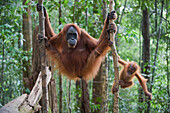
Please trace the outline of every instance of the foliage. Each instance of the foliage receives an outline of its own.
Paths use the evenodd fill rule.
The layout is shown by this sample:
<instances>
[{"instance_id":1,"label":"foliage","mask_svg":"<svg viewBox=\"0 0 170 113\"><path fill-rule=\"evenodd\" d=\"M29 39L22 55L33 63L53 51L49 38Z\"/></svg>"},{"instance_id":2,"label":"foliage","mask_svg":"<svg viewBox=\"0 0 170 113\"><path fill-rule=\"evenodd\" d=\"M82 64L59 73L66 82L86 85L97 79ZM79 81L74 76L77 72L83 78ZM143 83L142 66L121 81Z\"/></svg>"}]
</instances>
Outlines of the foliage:
<instances>
[{"instance_id":1,"label":"foliage","mask_svg":"<svg viewBox=\"0 0 170 113\"><path fill-rule=\"evenodd\" d=\"M1 22L0 25L1 32L0 33L0 60L1 64L2 64L0 69L1 73L0 92L2 92L0 95L1 96L0 101L1 104L0 105L4 104L22 94L23 83L22 82L22 61L23 59L27 59L27 57L24 58L22 57L24 53L22 50L21 45L18 44L24 40L22 39L21 26L22 18L21 20L22 5L19 4L22 4L18 1L15 1L15 2L11 0L12 1L5 2L1 2L0 7L1 16L0 17Z\"/></svg>"},{"instance_id":2,"label":"foliage","mask_svg":"<svg viewBox=\"0 0 170 113\"><path fill-rule=\"evenodd\" d=\"M1 71L0 80L0 107L8 102L13 99L22 94L23 86L22 77L23 73L22 72L24 69L22 65L24 60L30 59L32 51L23 52L23 41L24 41L22 33L22 15L24 11L25 13L24 7L27 7L27 5L22 5L22 1L18 0L13 1L11 0L2 0L0 3L0 47L0 73ZM118 17L116 23L119 29L117 36L117 46L118 52L121 58L128 61L135 61L141 64L142 42L142 33L141 29L142 9L146 6L149 10L150 18L150 36L151 40L150 44L151 56L151 68L153 68L153 63L155 55L157 32L155 29L155 10L154 1L128 0L124 13L120 24L120 20L121 16L123 10L125 1L115 0L115 10L117 11ZM98 0L96 4L93 0L86 0L77 2L74 4L75 0L61 0L62 8L62 15L61 19L62 25L59 26L59 12L58 14L59 6L59 2L55 0L45 0L44 4L49 14L52 25L56 33L67 23L73 23L75 15L75 23L88 32L92 36L96 38L100 36L103 25L103 21L102 12L103 5L102 0ZM159 44L158 54L156 66L155 65L156 71L154 78L152 92L153 96L153 100L151 103L151 112L170 112L169 105L169 96L168 92L169 78L169 62L168 60L170 55L169 54L170 21L170 13L168 9L170 8L167 4L170 4L170 1L165 0L163 19L161 33L161 38ZM133 113L137 112L138 105L146 110L146 103L138 104L138 88L142 86L140 86L137 80L135 80L135 86L129 89L120 89L120 101L119 105L120 113L124 113L129 112ZM108 87L108 108L109 112L112 112L113 104L113 96L110 92L114 78L114 73L112 57L110 52L108 56L109 68ZM68 85L69 81L65 78L63 80L63 112L68 112ZM81 112L74 109L77 104L75 92L76 91L75 82L72 82L71 89L71 100L70 107L72 110L72 112ZM31 1L31 14L33 22L33 29L38 22L38 13L36 13L35 2L28 0ZM159 22L162 3L158 0L157 5L158 18L157 18L159 27ZM92 98L92 80L89 83L89 87L90 101ZM98 105L94 105L91 101L90 104L91 110L101 107ZM56 77L57 83L57 92L58 90L59 76ZM78 92L80 97L82 92ZM26 53L29 56L25 56Z\"/></svg>"}]
</instances>

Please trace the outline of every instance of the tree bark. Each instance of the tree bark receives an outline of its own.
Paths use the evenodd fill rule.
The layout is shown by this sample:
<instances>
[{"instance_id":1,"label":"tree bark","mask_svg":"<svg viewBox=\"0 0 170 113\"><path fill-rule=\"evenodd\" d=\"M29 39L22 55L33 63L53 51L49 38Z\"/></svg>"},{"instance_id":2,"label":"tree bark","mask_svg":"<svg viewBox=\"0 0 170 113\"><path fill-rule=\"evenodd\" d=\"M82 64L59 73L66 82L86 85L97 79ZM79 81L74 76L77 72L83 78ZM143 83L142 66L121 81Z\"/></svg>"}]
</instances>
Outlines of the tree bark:
<instances>
[{"instance_id":1,"label":"tree bark","mask_svg":"<svg viewBox=\"0 0 170 113\"><path fill-rule=\"evenodd\" d=\"M48 86L48 90L49 94L48 92L49 105L52 113L58 113L57 97L57 93L56 88L57 90L56 86L56 82L54 78L54 63L53 63L51 58L49 57L48 61L50 61L51 73L52 73L51 76L52 76L50 82Z\"/></svg>"},{"instance_id":2,"label":"tree bark","mask_svg":"<svg viewBox=\"0 0 170 113\"><path fill-rule=\"evenodd\" d=\"M86 16L85 14L85 19L86 25L85 23L87 29L88 27L88 11L87 7L86 7L85 12ZM87 0L85 0L86 4L86 6L88 5L87 2Z\"/></svg>"},{"instance_id":3,"label":"tree bark","mask_svg":"<svg viewBox=\"0 0 170 113\"><path fill-rule=\"evenodd\" d=\"M33 42L33 46L32 61L32 75L30 81L30 83L31 91L37 79L38 75L41 70L41 61L40 56L39 43L37 35L38 37L38 31L39 27L37 26L36 26L33 33L33 39L32 37Z\"/></svg>"},{"instance_id":4,"label":"tree bark","mask_svg":"<svg viewBox=\"0 0 170 113\"><path fill-rule=\"evenodd\" d=\"M169 73L170 75L169 70L169 55L168 51L169 49L169 45L168 45L170 42L170 37L167 36L166 39L167 37L167 43L166 54L168 55L166 55L167 69L167 92L169 97L170 97L169 84L170 78ZM167 11L166 15L166 19L168 19L168 0L166 0L166 7ZM166 24L166 32L168 32L168 21ZM168 108L170 109L170 105Z\"/></svg>"},{"instance_id":5,"label":"tree bark","mask_svg":"<svg viewBox=\"0 0 170 113\"><path fill-rule=\"evenodd\" d=\"M95 105L101 105L92 113L97 113L101 112L102 113L106 113L107 109L107 83L108 71L107 58L105 58L105 62L102 63L99 71L97 76L96 76L94 80L93 78L93 97L92 97L93 99L92 100ZM102 9L103 17L103 23L107 15L107 4L106 0L101 1L103 2L103 11Z\"/></svg>"},{"instance_id":6,"label":"tree bark","mask_svg":"<svg viewBox=\"0 0 170 113\"><path fill-rule=\"evenodd\" d=\"M59 107L59 113L62 113L63 110L61 109L63 108L62 105L63 96L62 95L63 92L62 87L62 76L59 72L59 104L60 102Z\"/></svg>"},{"instance_id":7,"label":"tree bark","mask_svg":"<svg viewBox=\"0 0 170 113\"><path fill-rule=\"evenodd\" d=\"M118 60L118 56L115 44L115 40L114 37L115 39L115 34L114 33L110 33L110 39L113 43L114 44L110 46L111 48L112 53L113 57L114 65L114 70L115 80L114 78L115 83L115 87L116 89L117 87L118 91L114 93L114 106L113 111L114 113L118 113L119 112L119 71ZM109 5L110 13L113 9L113 0L109 0ZM109 20L109 23L113 23L114 21L113 20Z\"/></svg>"},{"instance_id":8,"label":"tree bark","mask_svg":"<svg viewBox=\"0 0 170 113\"><path fill-rule=\"evenodd\" d=\"M56 81L54 77L54 63L51 56L47 54L47 58L48 58L47 62L49 62L47 64L50 68L51 66L51 71L52 75L51 80L48 86L48 96L50 109L52 113L58 113L58 105L57 102L58 104L57 98L58 97L57 94L56 88L57 89L56 85ZM56 22L55 24L56 20L54 18L53 23L54 23L53 26L54 30L56 27ZM57 16L57 13L54 15Z\"/></svg>"},{"instance_id":9,"label":"tree bark","mask_svg":"<svg viewBox=\"0 0 170 113\"><path fill-rule=\"evenodd\" d=\"M162 0L161 14L160 17L160 23L158 31L159 32L155 34L157 34L157 40L155 53L153 66L151 67L153 67L152 74L151 84L150 88L150 92L152 93L152 89L154 82L155 71L157 56L159 46L159 42L161 34L162 19L163 12L164 0ZM147 111L145 112L149 113L150 111L150 104L152 103L148 102L148 104ZM157 25L155 22L156 32L157 30Z\"/></svg>"},{"instance_id":10,"label":"tree bark","mask_svg":"<svg viewBox=\"0 0 170 113\"><path fill-rule=\"evenodd\" d=\"M43 37L43 39L40 45L40 49L39 47L40 51L41 64L42 80L42 93L43 91L42 95L43 94L42 98L43 96L42 101L42 111L43 113L47 113L48 111L48 91L47 87L46 78L47 77L45 68L47 64L46 63L46 56L45 43L45 39L44 41L45 35L45 27L44 22L45 24L44 20L45 20L44 16L43 5L43 0L38 0L39 5L43 6L42 7L40 11L39 12L39 35L40 33L39 37L40 35L42 39Z\"/></svg>"},{"instance_id":11,"label":"tree bark","mask_svg":"<svg viewBox=\"0 0 170 113\"><path fill-rule=\"evenodd\" d=\"M56 84L55 80L52 76L52 78L49 84L50 88L49 89L49 94L51 94L49 100L50 98L49 103L51 103L50 108L51 106L51 112L54 113L58 113L58 108L57 101L57 97Z\"/></svg>"},{"instance_id":12,"label":"tree bark","mask_svg":"<svg viewBox=\"0 0 170 113\"><path fill-rule=\"evenodd\" d=\"M151 84L152 82L150 89L151 93L152 93L152 89L154 78L155 72L155 68L154 68L156 65L157 55L159 46L159 42L161 34L162 18L163 12L164 0L162 0L161 14L160 17L160 23L157 35L157 40L155 53L153 67L152 75L152 79Z\"/></svg>"},{"instance_id":13,"label":"tree bark","mask_svg":"<svg viewBox=\"0 0 170 113\"><path fill-rule=\"evenodd\" d=\"M102 113L106 113L107 103L106 104L107 100L107 85L106 87L107 83L106 84L107 80L106 79L108 75L107 59L105 59L105 63L104 61L101 66L98 74L93 81L93 103L96 105L100 105L99 108L95 109L96 110L92 113L97 113L101 112Z\"/></svg>"},{"instance_id":14,"label":"tree bark","mask_svg":"<svg viewBox=\"0 0 170 113\"><path fill-rule=\"evenodd\" d=\"M149 13L147 8L145 8L144 10L143 8L142 14L143 12L142 25L142 29L143 43L142 60L143 60L142 65L141 72L145 74L147 79L148 79L148 83L150 81L148 76L146 75L150 74L150 65L149 67L150 63L150 44L149 29ZM139 91L139 105L141 105L141 104L144 100L143 91L140 86ZM142 113L141 112L145 109L140 106L138 106L138 112Z\"/></svg>"},{"instance_id":15,"label":"tree bark","mask_svg":"<svg viewBox=\"0 0 170 113\"><path fill-rule=\"evenodd\" d=\"M81 113L90 113L90 107L89 100L89 96L88 85L86 81L82 78L81 79L82 85L82 89L81 102Z\"/></svg>"},{"instance_id":16,"label":"tree bark","mask_svg":"<svg viewBox=\"0 0 170 113\"><path fill-rule=\"evenodd\" d=\"M42 96L42 76L41 72L40 72L36 82L30 94L29 95L25 94L24 94L17 98L11 101L4 106L0 109L0 113L34 113L40 109L41 109L41 106L39 105L38 104ZM46 80L47 86L50 81L51 79L51 73L48 66L47 68L46 66L46 70L47 78Z\"/></svg>"},{"instance_id":17,"label":"tree bark","mask_svg":"<svg viewBox=\"0 0 170 113\"><path fill-rule=\"evenodd\" d=\"M157 34L157 0L155 0L155 30Z\"/></svg>"},{"instance_id":18,"label":"tree bark","mask_svg":"<svg viewBox=\"0 0 170 113\"><path fill-rule=\"evenodd\" d=\"M1 84L0 93L0 97L2 100L2 105L4 105L5 104L4 99L5 101L4 97L5 97L3 88L4 86L4 66L5 52L5 44L4 43L5 37L2 37L3 43L2 41L3 45L2 44L3 48L2 53L3 51L2 56L2 61L1 59L2 63L2 66L0 80L0 86Z\"/></svg>"},{"instance_id":19,"label":"tree bark","mask_svg":"<svg viewBox=\"0 0 170 113\"><path fill-rule=\"evenodd\" d=\"M62 107L63 109L62 102L63 97L62 94L63 93L62 86L62 76L60 72L59 75L59 113L62 113L63 112ZM63 24L61 22L62 11L61 6L62 8L61 4L61 0L59 0L59 25ZM59 29L59 33L60 31L62 29Z\"/></svg>"},{"instance_id":20,"label":"tree bark","mask_svg":"<svg viewBox=\"0 0 170 113\"><path fill-rule=\"evenodd\" d=\"M71 102L71 80L69 80L68 83L69 83L68 86L68 113L71 113L70 100Z\"/></svg>"},{"instance_id":21,"label":"tree bark","mask_svg":"<svg viewBox=\"0 0 170 113\"><path fill-rule=\"evenodd\" d=\"M77 3L78 0L74 0L74 4L73 17L73 23L75 23L76 18L75 20L76 15L75 17L76 13L75 15L75 10L77 7L76 3Z\"/></svg>"},{"instance_id":22,"label":"tree bark","mask_svg":"<svg viewBox=\"0 0 170 113\"><path fill-rule=\"evenodd\" d=\"M26 51L25 57L29 58L27 59L29 60L24 59L23 62L23 68L24 66L23 73L23 80L24 88L25 88L24 92L26 92L26 88L29 88L31 91L30 82L30 78L29 80L31 73L30 58L29 54L28 53L31 49L31 45L32 41L31 43L32 35L32 26L31 26L32 24L31 19L30 4L30 3L25 4L27 3L25 2L28 0L23 0L23 5L28 5L27 6L26 8L25 6L26 13L23 13L23 28L22 26L23 33L23 37L25 40L23 43L23 50Z\"/></svg>"},{"instance_id":23,"label":"tree bark","mask_svg":"<svg viewBox=\"0 0 170 113\"><path fill-rule=\"evenodd\" d=\"M80 95L81 91L80 81L78 79L76 82L76 101L75 110L79 113L81 108L81 99L79 95Z\"/></svg>"}]
</instances>

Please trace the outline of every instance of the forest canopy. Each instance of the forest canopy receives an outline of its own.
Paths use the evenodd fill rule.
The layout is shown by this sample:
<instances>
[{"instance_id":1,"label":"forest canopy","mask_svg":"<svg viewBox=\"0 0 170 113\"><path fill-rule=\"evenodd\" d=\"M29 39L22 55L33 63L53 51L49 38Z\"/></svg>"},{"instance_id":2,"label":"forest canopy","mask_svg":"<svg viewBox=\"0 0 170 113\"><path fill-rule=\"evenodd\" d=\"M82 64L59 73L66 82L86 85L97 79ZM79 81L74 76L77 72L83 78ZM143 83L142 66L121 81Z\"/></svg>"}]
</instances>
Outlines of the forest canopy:
<instances>
[{"instance_id":1,"label":"forest canopy","mask_svg":"<svg viewBox=\"0 0 170 113\"><path fill-rule=\"evenodd\" d=\"M115 38L117 51L122 60L129 61L136 61L140 67L140 71L142 76L148 79L147 85L148 89L152 94L152 102L146 99L141 88L140 84L136 78L134 81L135 85L133 87L126 89L119 88L119 113L133 112L131 113L140 112L170 112L170 102L169 81L170 77L169 70L169 63L170 25L170 0L154 0L150 1L132 0L114 0L114 9L117 14L117 19L115 22L118 28ZM0 5L0 74L0 109L7 103L25 93L29 94L34 84L39 73L35 73L40 68L33 64L39 64L39 59L35 58L35 52L38 48L34 46L36 38L34 35L36 27L39 23L39 17L36 8L37 0L1 0ZM48 12L52 28L57 35L67 23L74 23L89 33L92 37L99 38L102 31L105 19L109 11L109 0L44 0L43 4ZM90 110L92 112L104 112L109 113L113 111L114 97L111 91L114 78L114 69L111 51L106 56L105 60L100 69L96 78L88 82L88 86ZM54 87L56 92L55 93L58 112L80 112L81 84L70 80L63 76L60 76L59 70L52 69L52 76L55 81ZM48 105L52 106L51 98ZM49 88L49 92L53 90L50 85ZM55 67L51 61L49 64ZM50 106L51 112L55 113L52 109Z\"/></svg>"}]
</instances>

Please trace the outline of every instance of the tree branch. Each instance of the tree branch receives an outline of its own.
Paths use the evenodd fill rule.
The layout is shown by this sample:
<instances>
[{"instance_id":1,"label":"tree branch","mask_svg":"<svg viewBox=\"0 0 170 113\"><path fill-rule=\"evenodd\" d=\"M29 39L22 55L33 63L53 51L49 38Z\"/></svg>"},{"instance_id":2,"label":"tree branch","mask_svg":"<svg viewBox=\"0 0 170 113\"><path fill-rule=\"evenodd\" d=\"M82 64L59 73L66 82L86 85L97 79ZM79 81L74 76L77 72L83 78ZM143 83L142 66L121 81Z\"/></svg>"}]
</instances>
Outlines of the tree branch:
<instances>
[{"instance_id":1,"label":"tree branch","mask_svg":"<svg viewBox=\"0 0 170 113\"><path fill-rule=\"evenodd\" d=\"M118 56L115 44L115 39L114 41L115 34L114 33L110 33L110 39L113 43L114 44L110 46L111 48L112 53L113 57L114 65L114 70L115 80L114 78L115 82L115 86L118 90L119 88L119 73L118 60ZM114 106L113 110L115 110L112 112L117 113L119 112L119 91L118 91L114 93ZM110 13L113 9L113 0L109 0L109 5ZM109 23L113 23L114 21L113 20L109 20Z\"/></svg>"}]
</instances>

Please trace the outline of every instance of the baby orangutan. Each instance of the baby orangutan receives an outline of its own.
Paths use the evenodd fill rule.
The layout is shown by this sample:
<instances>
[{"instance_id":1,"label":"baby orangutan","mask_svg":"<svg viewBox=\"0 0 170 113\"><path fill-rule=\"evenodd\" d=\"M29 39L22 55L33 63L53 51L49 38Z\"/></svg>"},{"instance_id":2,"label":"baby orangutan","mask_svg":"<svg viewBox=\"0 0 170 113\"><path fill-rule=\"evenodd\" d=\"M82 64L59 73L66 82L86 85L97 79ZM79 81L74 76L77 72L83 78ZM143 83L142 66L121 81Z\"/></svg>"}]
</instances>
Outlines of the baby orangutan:
<instances>
[{"instance_id":1,"label":"baby orangutan","mask_svg":"<svg viewBox=\"0 0 170 113\"><path fill-rule=\"evenodd\" d=\"M149 91L148 93L146 82L147 82L147 78L146 80L139 72L140 68L137 64L136 62L127 62L119 58L118 60L119 64L120 64L124 67L123 68L120 73L119 78L119 84L121 87L122 88L127 88L133 86L134 82L133 81L134 76L136 76L138 80L144 91L145 95L149 97L150 101L152 99L152 95ZM112 92L114 95L114 91L115 92L119 89L115 88L115 83L114 81L112 88Z\"/></svg>"}]
</instances>

